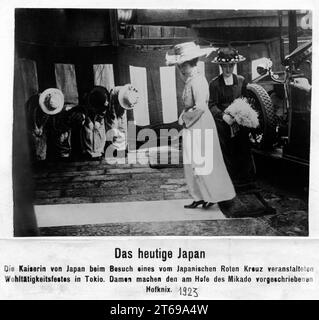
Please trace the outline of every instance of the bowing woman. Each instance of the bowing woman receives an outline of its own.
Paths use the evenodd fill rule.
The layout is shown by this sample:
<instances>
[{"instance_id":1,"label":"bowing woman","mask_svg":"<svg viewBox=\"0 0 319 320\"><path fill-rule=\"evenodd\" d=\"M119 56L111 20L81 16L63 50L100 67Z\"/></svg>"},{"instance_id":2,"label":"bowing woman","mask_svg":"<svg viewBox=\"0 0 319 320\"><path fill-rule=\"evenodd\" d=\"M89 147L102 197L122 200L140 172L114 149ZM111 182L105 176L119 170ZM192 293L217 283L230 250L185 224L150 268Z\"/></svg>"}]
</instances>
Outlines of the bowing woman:
<instances>
[{"instance_id":1,"label":"bowing woman","mask_svg":"<svg viewBox=\"0 0 319 320\"><path fill-rule=\"evenodd\" d=\"M117 157L125 157L128 151L127 134L127 129L126 110L133 110L137 104L139 99L139 95L138 91L135 87L130 84L127 84L123 86L116 86L110 90L110 102L106 113L105 118L107 133L107 146L105 154L106 157L113 156L116 154Z\"/></svg>"},{"instance_id":2,"label":"bowing woman","mask_svg":"<svg viewBox=\"0 0 319 320\"><path fill-rule=\"evenodd\" d=\"M224 114L224 110L237 98L242 96L246 96L246 89L247 83L243 76L234 74L234 70L235 64L239 63L245 60L244 56L239 55L237 50L230 47L219 49L217 56L213 59L212 63L219 64L223 72L211 81L209 85L210 98L209 101L209 108L216 122L220 143L225 163L234 185L240 187L253 183L255 179L255 168L251 152L248 132L248 128L237 126L229 114Z\"/></svg>"},{"instance_id":3,"label":"bowing woman","mask_svg":"<svg viewBox=\"0 0 319 320\"><path fill-rule=\"evenodd\" d=\"M32 159L34 162L39 161L43 161L48 158L56 158L63 157L65 149L69 150L68 147L68 133L69 129L65 124L64 95L59 89L53 88L48 88L41 93L32 96L28 101L26 105L28 130L29 136L29 142L32 154ZM63 125L63 129L61 129L61 122Z\"/></svg>"},{"instance_id":4,"label":"bowing woman","mask_svg":"<svg viewBox=\"0 0 319 320\"><path fill-rule=\"evenodd\" d=\"M190 194L194 200L191 204L183 206L186 208L195 208L202 204L202 208L207 208L218 202L229 200L235 197L235 193L234 188L224 163L217 132L214 120L208 108L209 90L207 81L205 77L199 73L197 66L198 58L206 56L213 50L202 49L193 42L188 42L174 46L174 55L166 55L166 65L176 65L180 71L185 82L182 98L184 109L179 118L179 122L183 127L183 159L185 176ZM204 154L204 165L198 161L201 154Z\"/></svg>"},{"instance_id":5,"label":"bowing woman","mask_svg":"<svg viewBox=\"0 0 319 320\"><path fill-rule=\"evenodd\" d=\"M109 103L109 92L105 87L101 86L95 86L90 92L88 96L88 101L87 106L83 109L83 114L85 118L83 126L81 127L80 138L82 154L86 159L91 160L102 160L103 155L106 142L106 138L105 117L106 113Z\"/></svg>"}]
</instances>

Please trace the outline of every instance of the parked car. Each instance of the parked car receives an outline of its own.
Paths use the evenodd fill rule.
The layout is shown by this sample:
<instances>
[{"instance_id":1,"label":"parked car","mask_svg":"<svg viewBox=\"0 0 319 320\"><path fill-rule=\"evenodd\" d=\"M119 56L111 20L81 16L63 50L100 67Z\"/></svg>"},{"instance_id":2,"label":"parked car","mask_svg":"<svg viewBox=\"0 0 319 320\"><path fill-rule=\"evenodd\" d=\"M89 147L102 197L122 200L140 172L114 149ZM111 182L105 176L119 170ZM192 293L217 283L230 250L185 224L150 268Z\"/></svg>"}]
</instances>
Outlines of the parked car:
<instances>
[{"instance_id":1,"label":"parked car","mask_svg":"<svg viewBox=\"0 0 319 320\"><path fill-rule=\"evenodd\" d=\"M265 58L263 63L257 66L257 72L261 75L248 85L248 90L249 100L259 114L260 126L251 133L251 140L254 147L258 150L267 151L271 151L277 148L282 148L282 156L305 163L309 163L310 139L310 115L311 103L310 98L305 91L294 87L292 83L295 78L299 78L306 77L311 83L311 56L312 42L310 41L300 46L287 56L282 63L285 67L285 71L276 73L272 69L272 63L270 59Z\"/></svg>"}]
</instances>

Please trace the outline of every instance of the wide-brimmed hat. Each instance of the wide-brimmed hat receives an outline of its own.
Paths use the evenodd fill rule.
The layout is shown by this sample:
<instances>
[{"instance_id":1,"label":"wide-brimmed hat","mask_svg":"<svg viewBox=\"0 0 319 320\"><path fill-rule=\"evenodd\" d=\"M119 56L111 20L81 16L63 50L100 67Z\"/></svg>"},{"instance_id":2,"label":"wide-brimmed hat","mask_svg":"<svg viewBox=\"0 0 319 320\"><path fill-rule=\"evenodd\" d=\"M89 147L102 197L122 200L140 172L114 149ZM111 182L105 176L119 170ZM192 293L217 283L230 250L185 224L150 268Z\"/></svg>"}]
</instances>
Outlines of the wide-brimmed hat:
<instances>
[{"instance_id":1,"label":"wide-brimmed hat","mask_svg":"<svg viewBox=\"0 0 319 320\"><path fill-rule=\"evenodd\" d=\"M190 61L196 58L198 58L206 56L206 57L213 52L217 50L218 49L213 47L205 48L200 48L200 46L195 44L194 42L186 42L174 46L174 54L169 55L167 51L166 56L166 65L182 64L183 63L187 61Z\"/></svg>"},{"instance_id":2,"label":"wide-brimmed hat","mask_svg":"<svg viewBox=\"0 0 319 320\"><path fill-rule=\"evenodd\" d=\"M212 63L223 64L233 64L241 62L246 60L246 58L241 55L239 55L238 50L235 49L230 47L225 47L227 48L220 48L217 53L217 56L211 61Z\"/></svg>"},{"instance_id":3,"label":"wide-brimmed hat","mask_svg":"<svg viewBox=\"0 0 319 320\"><path fill-rule=\"evenodd\" d=\"M118 100L120 104L124 109L128 110L133 109L138 102L139 100L139 95L138 91L134 86L130 84L126 84L120 88L118 95Z\"/></svg>"},{"instance_id":4,"label":"wide-brimmed hat","mask_svg":"<svg viewBox=\"0 0 319 320\"><path fill-rule=\"evenodd\" d=\"M43 112L49 115L53 115L58 113L63 109L64 103L64 96L61 90L54 88L48 88L40 94L39 99L39 104Z\"/></svg>"}]
</instances>

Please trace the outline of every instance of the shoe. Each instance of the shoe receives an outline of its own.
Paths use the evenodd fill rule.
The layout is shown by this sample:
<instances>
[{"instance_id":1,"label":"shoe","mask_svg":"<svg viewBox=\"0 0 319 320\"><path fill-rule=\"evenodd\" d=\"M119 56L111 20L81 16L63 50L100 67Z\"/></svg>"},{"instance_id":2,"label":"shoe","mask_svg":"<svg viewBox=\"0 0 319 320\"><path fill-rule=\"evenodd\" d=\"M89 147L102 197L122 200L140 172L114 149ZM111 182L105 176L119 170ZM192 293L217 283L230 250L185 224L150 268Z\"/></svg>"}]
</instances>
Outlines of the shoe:
<instances>
[{"instance_id":1,"label":"shoe","mask_svg":"<svg viewBox=\"0 0 319 320\"><path fill-rule=\"evenodd\" d=\"M195 208L199 206L199 205L203 205L203 208L206 203L204 200L199 200L201 201L194 201L190 204L188 205L184 205L184 208Z\"/></svg>"},{"instance_id":2,"label":"shoe","mask_svg":"<svg viewBox=\"0 0 319 320\"><path fill-rule=\"evenodd\" d=\"M205 209L207 209L215 204L216 203L210 202L205 202L202 207Z\"/></svg>"}]
</instances>

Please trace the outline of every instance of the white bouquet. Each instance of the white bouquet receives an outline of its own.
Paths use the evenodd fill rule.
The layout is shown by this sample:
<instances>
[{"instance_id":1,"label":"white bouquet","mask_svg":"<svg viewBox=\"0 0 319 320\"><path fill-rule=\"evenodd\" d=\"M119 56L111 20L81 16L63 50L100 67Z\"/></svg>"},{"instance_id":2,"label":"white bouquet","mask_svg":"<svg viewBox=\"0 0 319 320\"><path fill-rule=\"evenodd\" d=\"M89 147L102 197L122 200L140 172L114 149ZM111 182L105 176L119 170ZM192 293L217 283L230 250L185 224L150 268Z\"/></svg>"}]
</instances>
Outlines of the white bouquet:
<instances>
[{"instance_id":1,"label":"white bouquet","mask_svg":"<svg viewBox=\"0 0 319 320\"><path fill-rule=\"evenodd\" d=\"M230 115L237 124L245 127L252 128L256 128L259 126L258 113L253 109L249 103L246 98L236 98L224 111L224 113Z\"/></svg>"}]
</instances>

